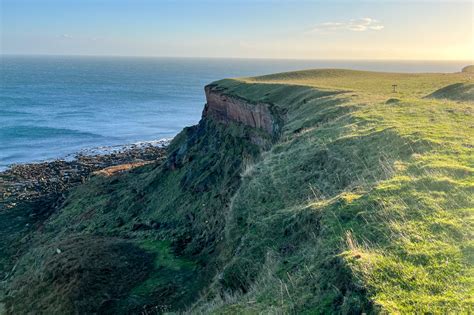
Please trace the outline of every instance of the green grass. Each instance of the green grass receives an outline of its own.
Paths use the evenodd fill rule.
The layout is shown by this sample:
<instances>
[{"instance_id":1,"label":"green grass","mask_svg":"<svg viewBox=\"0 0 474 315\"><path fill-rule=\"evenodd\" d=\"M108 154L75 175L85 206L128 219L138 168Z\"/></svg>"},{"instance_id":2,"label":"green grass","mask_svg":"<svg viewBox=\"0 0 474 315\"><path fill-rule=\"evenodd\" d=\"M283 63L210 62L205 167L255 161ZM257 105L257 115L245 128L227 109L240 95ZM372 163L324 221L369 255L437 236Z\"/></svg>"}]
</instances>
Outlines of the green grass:
<instances>
[{"instance_id":1,"label":"green grass","mask_svg":"<svg viewBox=\"0 0 474 315\"><path fill-rule=\"evenodd\" d=\"M135 280L115 276L122 290L113 291L108 281L87 291L91 298L106 293L116 298L108 306L118 314L141 310L154 312L187 310L192 313L236 314L275 313L337 314L372 313L468 313L473 307L474 288L472 227L474 208L474 135L472 93L458 93L472 84L468 73L444 74L395 74L340 70L311 70L252 78L222 80L214 83L224 93L255 103L269 103L284 122L277 138L238 124L223 125L206 119L180 133L170 146L168 159L164 165L147 165L129 173L109 178L95 178L71 192L62 208L50 217L30 241L32 249L20 259L17 270L10 281L11 295L6 301L7 310L18 309L22 297L34 295L36 300L66 309L67 303L55 300L39 289L48 285L48 268L31 269L29 262L45 248L52 248L78 235L105 241L96 248L107 252L117 243L134 248L129 267L142 276ZM103 256L93 264L97 251L86 251L80 246L72 252L82 253L93 270L113 263ZM143 267L135 257L151 257L150 263ZM57 255L45 259L60 265ZM121 273L122 265L111 271L114 275ZM397 84L397 92L392 92L392 84ZM62 270L67 273L70 266L66 264ZM23 282L32 277L36 282Z\"/></svg>"},{"instance_id":2,"label":"green grass","mask_svg":"<svg viewBox=\"0 0 474 315\"><path fill-rule=\"evenodd\" d=\"M98 283L96 287L88 289L88 297L98 293L97 300L102 300L101 294L108 294L107 307L115 313L126 314L145 310L150 312L183 309L195 299L215 272L215 264L211 262L216 253L225 224L225 209L229 200L238 188L240 173L244 161L249 161L258 156L263 147L252 143L252 139L260 138L259 143L270 142L269 136L259 131L238 125L226 127L210 121L203 121L198 125L184 130L170 145L168 161L163 165L147 165L122 175L107 178L97 177L71 191L61 209L49 217L29 241L31 249L19 258L17 271L10 276L8 287L9 295L6 300L6 306L10 313L19 308L24 312L36 312L38 305L50 304L51 308L69 313L90 311L81 304L70 305L72 297L66 289L60 299L50 300L49 291L37 289L50 285L50 278L41 274L46 271L30 268L31 257L36 257L44 246L51 247L73 235L96 236L121 240L139 248L142 253L155 257L152 269L147 269L144 278L139 278L134 282L126 281L119 292L110 289L109 283ZM91 263L90 268L95 270L114 263L106 259L96 260L87 256L96 254L85 251L83 259ZM80 271L67 264L61 272L81 277ZM34 296L38 304L21 304L23 296ZM131 271L141 266L138 260L129 265ZM38 279L33 286L21 279ZM75 248L73 243L71 252L82 252L83 248ZM52 256L50 260L55 261L62 256ZM115 275L115 270L109 274Z\"/></svg>"},{"instance_id":3,"label":"green grass","mask_svg":"<svg viewBox=\"0 0 474 315\"><path fill-rule=\"evenodd\" d=\"M322 70L308 70L276 74L250 78L246 78L240 79L244 82L253 83L275 83L310 86L319 88L323 88L355 91L361 93L368 93L378 96L388 96L393 95L393 89L392 85L397 85L396 90L398 95L405 97L411 96L416 97L422 97L450 84L459 83L473 82L471 76L466 72L440 74L436 73L413 74L403 73L390 73L332 69L326 69Z\"/></svg>"},{"instance_id":4,"label":"green grass","mask_svg":"<svg viewBox=\"0 0 474 315\"><path fill-rule=\"evenodd\" d=\"M93 235L70 235L56 240L52 239L46 244L37 244L23 256L15 271L15 276L9 286L10 293L5 300L8 313L17 314L33 313L38 314L74 314L79 310L84 313L104 312L119 313L124 313L114 301L113 297L125 298L130 288L147 279L153 266L153 256L137 247L131 242L123 239ZM128 305L125 310L131 309Z\"/></svg>"},{"instance_id":5,"label":"green grass","mask_svg":"<svg viewBox=\"0 0 474 315\"><path fill-rule=\"evenodd\" d=\"M474 98L474 84L454 83L456 84L449 85L438 90L427 96L427 97L431 98L451 100L458 101L464 101L471 102Z\"/></svg>"},{"instance_id":6,"label":"green grass","mask_svg":"<svg viewBox=\"0 0 474 315\"><path fill-rule=\"evenodd\" d=\"M198 266L192 261L182 258L176 257L172 251L170 242L166 241L159 241L148 239L138 243L139 247L154 256L154 262L153 271L148 275L147 279L131 289L128 297L122 299L120 302L124 309L130 309L130 305L136 304L138 309L143 305L152 305L148 311L167 311L179 308L180 305L186 304L192 302L200 286L201 277L197 273L199 270Z\"/></svg>"},{"instance_id":7,"label":"green grass","mask_svg":"<svg viewBox=\"0 0 474 315\"><path fill-rule=\"evenodd\" d=\"M281 74L241 80L226 80L218 82L224 92L254 101L264 101L289 110L281 140L252 168L235 197L226 235L231 246L223 253L222 279L216 280L222 291L231 292L226 299L219 295L193 308L204 312L229 313L236 311L258 312L279 309L287 312L332 313L387 311L391 313L450 312L468 313L473 305L473 262L472 223L474 199L473 104L421 98L446 85L467 79L462 75L409 75L326 70ZM398 102L387 104L384 100L395 93L390 92L391 81L399 84ZM352 90L343 94L321 96L319 84L326 90Z\"/></svg>"},{"instance_id":8,"label":"green grass","mask_svg":"<svg viewBox=\"0 0 474 315\"><path fill-rule=\"evenodd\" d=\"M468 65L470 66L465 66L462 70L462 72L471 73L473 73L474 71L474 65Z\"/></svg>"}]
</instances>

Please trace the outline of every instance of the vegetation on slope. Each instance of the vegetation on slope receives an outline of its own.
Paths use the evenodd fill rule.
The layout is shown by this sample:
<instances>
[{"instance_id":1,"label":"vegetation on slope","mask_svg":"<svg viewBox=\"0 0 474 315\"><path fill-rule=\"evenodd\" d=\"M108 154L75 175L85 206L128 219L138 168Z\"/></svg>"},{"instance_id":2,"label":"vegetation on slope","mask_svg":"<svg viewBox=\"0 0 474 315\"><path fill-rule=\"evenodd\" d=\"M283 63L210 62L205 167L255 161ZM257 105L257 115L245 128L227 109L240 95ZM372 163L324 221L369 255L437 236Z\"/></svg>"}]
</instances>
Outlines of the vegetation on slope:
<instances>
[{"instance_id":1,"label":"vegetation on slope","mask_svg":"<svg viewBox=\"0 0 474 315\"><path fill-rule=\"evenodd\" d=\"M32 312L42 314L89 313L93 310L117 314L138 313L142 311L180 310L195 299L214 269L210 258L214 255L224 227L224 213L228 203L238 186L242 163L259 155L262 147L253 143L252 139L260 138L263 144L268 136L258 131L240 125L226 127L209 121L203 121L198 125L184 130L175 139L169 148L170 153L166 164L147 165L125 174L108 177L96 177L71 192L60 210L53 214L40 228L30 241L31 249L19 259L8 285L8 294L5 301L8 312L14 314ZM80 286L82 295L76 295L75 281L58 281L59 275L65 275L66 279L81 279L87 275L86 284ZM79 236L90 239L91 251L74 241ZM105 255L100 253L115 252L117 247L130 249L115 255ZM127 271L122 270L116 260L121 260L129 266ZM23 303L27 299L33 299L36 303ZM127 258L133 248L136 254ZM107 281L101 280L105 273ZM54 274L49 266L54 266Z\"/></svg>"},{"instance_id":2,"label":"vegetation on slope","mask_svg":"<svg viewBox=\"0 0 474 315\"><path fill-rule=\"evenodd\" d=\"M321 70L307 70L267 75L251 78L246 78L242 80L243 82L254 83L275 83L310 86L312 87L354 91L370 95L372 97L384 97L393 96L393 90L392 85L397 85L396 89L398 97L410 97L421 98L438 89L454 83L472 83L471 78L466 72L454 73L417 73L413 74L409 73L388 73L350 70L328 69Z\"/></svg>"},{"instance_id":3,"label":"vegetation on slope","mask_svg":"<svg viewBox=\"0 0 474 315\"><path fill-rule=\"evenodd\" d=\"M456 84L449 85L438 90L434 92L427 96L428 98L444 99L458 101L463 101L472 102L474 99L474 84L454 83Z\"/></svg>"},{"instance_id":4,"label":"vegetation on slope","mask_svg":"<svg viewBox=\"0 0 474 315\"><path fill-rule=\"evenodd\" d=\"M473 172L473 109L471 104L417 99L412 95L426 95L437 88L436 76L430 75L431 84L413 81L410 74L406 79L414 84L409 91L397 93L398 103L386 104L381 97L374 100L366 95L355 96L353 92L320 98L317 89L288 85L301 83L298 72L270 77L283 85L273 85L268 76L242 81L227 80L219 82L229 93L253 100L266 101L288 109L287 120L281 139L248 174L234 200L227 235L231 247L223 254L225 262L219 283L225 288L240 279L244 294L223 299L216 294L215 300L201 309L219 312L243 310L260 311L273 307L291 312L361 312L371 309L364 300L365 296L379 309L395 312L421 312L468 311L472 305L473 287L471 225L474 187ZM328 71L305 71L306 78L316 77L316 85ZM365 92L374 93L383 88L390 92L391 84L371 88L369 81ZM386 74L373 74L373 81L383 82ZM344 78L339 86L346 88L351 80ZM451 80L465 80L463 76L453 75ZM343 77L346 72L330 71ZM408 82L394 81L404 87ZM400 79L404 75L388 75Z\"/></svg>"},{"instance_id":5,"label":"vegetation on slope","mask_svg":"<svg viewBox=\"0 0 474 315\"><path fill-rule=\"evenodd\" d=\"M469 73L473 73L474 71L474 65L467 65L469 66L465 66L462 70L462 72Z\"/></svg>"},{"instance_id":6,"label":"vegetation on slope","mask_svg":"<svg viewBox=\"0 0 474 315\"><path fill-rule=\"evenodd\" d=\"M32 249L22 257L9 283L10 294L6 300L9 313L33 311L47 313L53 308L70 311L71 300L80 301L71 307L76 312L85 311L80 304L95 300L96 309L115 313L188 310L193 313L247 313L270 312L306 313L441 312L468 312L474 303L472 221L474 199L473 110L471 102L451 101L447 94L458 92L448 89L442 98L424 98L445 86L469 82L468 74L393 74L338 70L314 70L235 80L223 80L215 83L223 93L254 103L266 103L278 109L285 123L277 139L257 130L233 123L224 125L205 118L196 126L186 129L173 140L166 164L144 166L124 175L93 179L70 194L62 209L49 218L32 242ZM118 248L131 248L123 254L135 276L132 280L122 273L121 264L113 267L103 254ZM79 297L52 274L51 265L60 277L67 274L80 279L86 296ZM80 272L62 259L79 255L88 262ZM98 270L107 270L111 276L96 282L80 277L85 269L94 280ZM74 239L91 238L94 247L87 251ZM61 293L61 301L52 299L51 288L55 285L54 290ZM21 303L26 298L35 298L34 306ZM109 279L116 279L119 288L111 288ZM398 93L392 93L392 84L397 84ZM38 268L30 268L32 260Z\"/></svg>"}]
</instances>

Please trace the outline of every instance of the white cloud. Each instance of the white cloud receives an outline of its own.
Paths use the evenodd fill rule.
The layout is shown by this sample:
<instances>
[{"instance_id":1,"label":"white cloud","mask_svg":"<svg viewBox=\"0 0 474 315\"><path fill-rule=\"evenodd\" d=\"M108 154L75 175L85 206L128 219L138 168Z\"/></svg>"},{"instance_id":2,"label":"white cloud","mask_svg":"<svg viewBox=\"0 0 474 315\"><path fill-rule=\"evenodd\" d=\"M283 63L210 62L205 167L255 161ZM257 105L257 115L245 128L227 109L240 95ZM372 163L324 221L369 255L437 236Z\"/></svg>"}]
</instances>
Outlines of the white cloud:
<instances>
[{"instance_id":1,"label":"white cloud","mask_svg":"<svg viewBox=\"0 0 474 315\"><path fill-rule=\"evenodd\" d=\"M77 42L85 42L90 41L94 42L103 41L105 38L97 36L88 37L84 36L76 35L75 36L65 33L64 34L58 35L57 34L57 38L65 40L73 40Z\"/></svg>"},{"instance_id":2,"label":"white cloud","mask_svg":"<svg viewBox=\"0 0 474 315\"><path fill-rule=\"evenodd\" d=\"M332 22L325 22L318 25L309 31L309 33L317 32L332 31L352 31L356 32L371 31L369 30L375 31L379 31L385 28L378 20L366 17L367 18L352 19L348 21L344 21L342 22L338 21Z\"/></svg>"}]
</instances>

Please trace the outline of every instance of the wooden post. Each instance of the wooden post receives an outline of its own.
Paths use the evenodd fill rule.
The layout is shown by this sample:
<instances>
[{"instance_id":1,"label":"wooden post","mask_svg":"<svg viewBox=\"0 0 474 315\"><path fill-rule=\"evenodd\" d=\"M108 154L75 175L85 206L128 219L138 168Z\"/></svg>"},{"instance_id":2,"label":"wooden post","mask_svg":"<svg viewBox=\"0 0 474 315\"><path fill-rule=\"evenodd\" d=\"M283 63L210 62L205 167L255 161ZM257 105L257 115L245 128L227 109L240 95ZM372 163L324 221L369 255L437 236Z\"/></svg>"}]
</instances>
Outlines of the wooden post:
<instances>
[{"instance_id":1,"label":"wooden post","mask_svg":"<svg viewBox=\"0 0 474 315\"><path fill-rule=\"evenodd\" d=\"M397 85L395 84L392 85L393 89L393 93L397 92L396 91Z\"/></svg>"}]
</instances>

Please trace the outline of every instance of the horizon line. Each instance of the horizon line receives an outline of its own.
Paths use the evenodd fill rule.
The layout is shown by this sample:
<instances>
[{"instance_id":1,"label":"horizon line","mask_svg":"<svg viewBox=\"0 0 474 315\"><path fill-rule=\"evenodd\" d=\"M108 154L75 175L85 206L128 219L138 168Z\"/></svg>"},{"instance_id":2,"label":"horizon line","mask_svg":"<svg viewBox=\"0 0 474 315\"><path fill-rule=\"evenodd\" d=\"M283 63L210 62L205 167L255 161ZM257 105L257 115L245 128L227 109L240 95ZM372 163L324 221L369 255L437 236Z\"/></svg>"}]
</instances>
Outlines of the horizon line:
<instances>
[{"instance_id":1,"label":"horizon line","mask_svg":"<svg viewBox=\"0 0 474 315\"><path fill-rule=\"evenodd\" d=\"M54 54L20 53L0 53L0 57L29 57L98 57L121 58L152 58L175 59L222 59L245 60L277 60L300 61L392 61L415 62L467 62L474 63L474 59L401 59L389 58L385 59L381 58L356 58L352 59L338 58L305 58L261 57L249 57L227 56L178 56L156 55L118 55L96 54Z\"/></svg>"}]
</instances>

